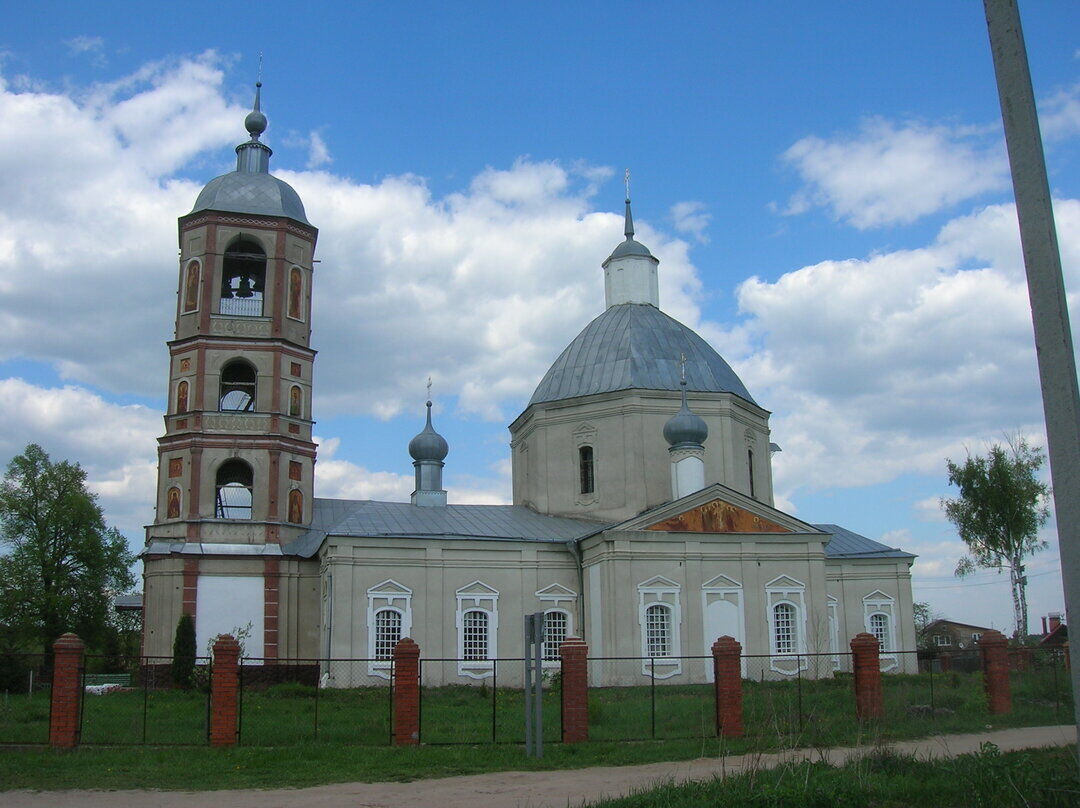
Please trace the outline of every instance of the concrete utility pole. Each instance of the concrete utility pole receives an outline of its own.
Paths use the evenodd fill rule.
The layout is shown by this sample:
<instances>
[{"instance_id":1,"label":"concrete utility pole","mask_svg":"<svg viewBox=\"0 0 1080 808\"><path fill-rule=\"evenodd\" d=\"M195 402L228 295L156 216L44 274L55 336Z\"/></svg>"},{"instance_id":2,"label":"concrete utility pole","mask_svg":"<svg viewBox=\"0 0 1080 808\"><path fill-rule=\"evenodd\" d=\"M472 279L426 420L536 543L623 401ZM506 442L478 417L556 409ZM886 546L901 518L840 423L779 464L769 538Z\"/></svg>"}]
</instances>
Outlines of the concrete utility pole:
<instances>
[{"instance_id":1,"label":"concrete utility pole","mask_svg":"<svg viewBox=\"0 0 1080 808\"><path fill-rule=\"evenodd\" d=\"M1074 351L1054 219L1028 61L1016 0L984 0L985 9L1014 188L1032 314L1043 400L1068 623L1077 635L1069 642L1075 719L1080 726L1080 630L1080 568L1080 407Z\"/></svg>"}]
</instances>

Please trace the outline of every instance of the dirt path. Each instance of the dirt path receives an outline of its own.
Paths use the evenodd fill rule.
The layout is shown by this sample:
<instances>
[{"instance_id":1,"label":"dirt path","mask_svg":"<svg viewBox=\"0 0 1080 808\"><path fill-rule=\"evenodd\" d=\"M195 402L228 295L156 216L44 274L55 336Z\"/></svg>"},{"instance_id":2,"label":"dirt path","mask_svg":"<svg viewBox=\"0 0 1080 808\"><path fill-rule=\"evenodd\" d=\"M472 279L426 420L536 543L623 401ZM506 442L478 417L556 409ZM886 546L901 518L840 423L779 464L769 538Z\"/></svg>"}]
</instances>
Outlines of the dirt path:
<instances>
[{"instance_id":1,"label":"dirt path","mask_svg":"<svg viewBox=\"0 0 1080 808\"><path fill-rule=\"evenodd\" d=\"M735 773L754 766L770 767L785 761L809 759L841 763L868 750L864 748L804 749L775 754L759 754L621 767L608 767L540 772L504 772L400 783L346 783L299 789L241 790L210 792L104 791L0 792L0 804L6 808L38 808L58 806L65 808L244 808L361 808L563 808L645 789L660 783L703 779ZM941 736L889 745L895 750L925 757L947 757L977 751L981 743L991 741L1004 751L1075 743L1077 738L1075 725L1002 730L975 734Z\"/></svg>"}]
</instances>

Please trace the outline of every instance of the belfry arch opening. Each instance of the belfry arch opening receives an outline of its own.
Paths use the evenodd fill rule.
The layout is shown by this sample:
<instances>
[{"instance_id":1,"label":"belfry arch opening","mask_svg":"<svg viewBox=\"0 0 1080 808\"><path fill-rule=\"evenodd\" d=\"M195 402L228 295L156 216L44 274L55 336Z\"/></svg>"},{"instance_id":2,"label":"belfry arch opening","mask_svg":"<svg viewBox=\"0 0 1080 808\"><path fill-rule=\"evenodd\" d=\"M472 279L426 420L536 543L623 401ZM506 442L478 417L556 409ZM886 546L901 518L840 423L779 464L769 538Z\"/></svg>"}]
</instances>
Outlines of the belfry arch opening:
<instances>
[{"instance_id":1,"label":"belfry arch opening","mask_svg":"<svg viewBox=\"0 0 1080 808\"><path fill-rule=\"evenodd\" d=\"M246 412L254 412L257 390L257 374L255 368L247 362L242 360L233 360L223 367L220 378L219 411Z\"/></svg>"},{"instance_id":2,"label":"belfry arch opening","mask_svg":"<svg viewBox=\"0 0 1080 808\"><path fill-rule=\"evenodd\" d=\"M239 316L262 316L266 273L266 254L262 247L253 239L241 236L233 241L226 250L223 257L219 312L226 315Z\"/></svg>"},{"instance_id":3,"label":"belfry arch opening","mask_svg":"<svg viewBox=\"0 0 1080 808\"><path fill-rule=\"evenodd\" d=\"M251 519L252 509L253 473L251 466L239 459L231 459L221 464L217 471L216 480L215 517L221 519Z\"/></svg>"}]
</instances>

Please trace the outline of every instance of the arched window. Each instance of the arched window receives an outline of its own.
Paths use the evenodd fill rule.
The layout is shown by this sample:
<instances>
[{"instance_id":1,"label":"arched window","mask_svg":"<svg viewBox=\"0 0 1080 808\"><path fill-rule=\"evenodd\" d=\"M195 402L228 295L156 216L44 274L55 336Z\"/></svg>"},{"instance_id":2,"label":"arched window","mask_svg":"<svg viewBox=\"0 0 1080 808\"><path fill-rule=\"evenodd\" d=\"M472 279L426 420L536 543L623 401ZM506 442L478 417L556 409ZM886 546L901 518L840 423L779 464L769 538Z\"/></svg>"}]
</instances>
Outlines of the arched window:
<instances>
[{"instance_id":1,"label":"arched window","mask_svg":"<svg viewBox=\"0 0 1080 808\"><path fill-rule=\"evenodd\" d=\"M488 613L481 610L469 610L464 613L462 626L463 636L463 660L472 661L486 660L488 656Z\"/></svg>"},{"instance_id":2,"label":"arched window","mask_svg":"<svg viewBox=\"0 0 1080 808\"><path fill-rule=\"evenodd\" d=\"M189 400L189 384L186 380L182 380L177 384L176 405L176 413L181 414L188 412Z\"/></svg>"},{"instance_id":3,"label":"arched window","mask_svg":"<svg viewBox=\"0 0 1080 808\"><path fill-rule=\"evenodd\" d=\"M775 605L773 610L774 624L774 653L780 655L796 653L796 609L793 604L782 602Z\"/></svg>"},{"instance_id":4,"label":"arched window","mask_svg":"<svg viewBox=\"0 0 1080 808\"><path fill-rule=\"evenodd\" d=\"M250 519L252 515L253 472L250 466L242 460L233 459L222 463L217 470L216 481L216 498L215 517L223 519Z\"/></svg>"},{"instance_id":5,"label":"arched window","mask_svg":"<svg viewBox=\"0 0 1080 808\"><path fill-rule=\"evenodd\" d=\"M255 240L242 236L231 243L224 254L222 268L222 281L219 310L221 314L236 316L262 316L266 268L266 253Z\"/></svg>"},{"instance_id":6,"label":"arched window","mask_svg":"<svg viewBox=\"0 0 1080 808\"><path fill-rule=\"evenodd\" d=\"M302 306L303 280L301 271L298 267L293 267L290 272L288 299L288 317L296 319L302 319Z\"/></svg>"},{"instance_id":7,"label":"arched window","mask_svg":"<svg viewBox=\"0 0 1080 808\"><path fill-rule=\"evenodd\" d=\"M297 489L293 489L289 491L288 506L288 521L295 524L299 524L303 522L303 495L301 491Z\"/></svg>"},{"instance_id":8,"label":"arched window","mask_svg":"<svg viewBox=\"0 0 1080 808\"><path fill-rule=\"evenodd\" d=\"M374 627L375 631L374 648L375 660L387 660L392 658L394 647L401 638L402 632L402 614L395 609L383 608L375 613Z\"/></svg>"},{"instance_id":9,"label":"arched window","mask_svg":"<svg viewBox=\"0 0 1080 808\"><path fill-rule=\"evenodd\" d=\"M289 397L289 415L293 417L302 417L302 392L300 387L295 385L291 387Z\"/></svg>"},{"instance_id":10,"label":"arched window","mask_svg":"<svg viewBox=\"0 0 1080 808\"><path fill-rule=\"evenodd\" d=\"M198 261L191 261L187 266L184 284L183 303L182 313L189 313L197 310L198 306L198 295L200 286L201 274L201 268Z\"/></svg>"},{"instance_id":11,"label":"arched window","mask_svg":"<svg viewBox=\"0 0 1080 808\"><path fill-rule=\"evenodd\" d=\"M219 406L219 411L231 411L252 412L255 408L257 385L257 376L255 368L245 361L235 360L225 365L221 372Z\"/></svg>"},{"instance_id":12,"label":"arched window","mask_svg":"<svg viewBox=\"0 0 1080 808\"><path fill-rule=\"evenodd\" d=\"M869 615L869 624L870 630L874 637L879 641L880 647L879 651L884 652L890 650L891 644L889 620L889 615L880 612Z\"/></svg>"},{"instance_id":13,"label":"arched window","mask_svg":"<svg viewBox=\"0 0 1080 808\"><path fill-rule=\"evenodd\" d=\"M181 493L179 488L175 487L170 487L167 493L167 513L166 518L171 519L176 519L180 518L181 504Z\"/></svg>"},{"instance_id":14,"label":"arched window","mask_svg":"<svg viewBox=\"0 0 1080 808\"><path fill-rule=\"evenodd\" d=\"M594 471L594 458L593 447L589 446L583 446L579 448L579 468L580 490L580 494L591 494L595 492Z\"/></svg>"},{"instance_id":15,"label":"arched window","mask_svg":"<svg viewBox=\"0 0 1080 808\"><path fill-rule=\"evenodd\" d=\"M560 648L568 633L568 614L560 609L551 609L544 612L544 633L542 647L542 658L546 661L558 661L560 657Z\"/></svg>"},{"instance_id":16,"label":"arched window","mask_svg":"<svg viewBox=\"0 0 1080 808\"><path fill-rule=\"evenodd\" d=\"M647 608L645 618L646 656L651 658L660 657L668 657L672 655L672 624L670 607L664 604L654 604Z\"/></svg>"},{"instance_id":17,"label":"arched window","mask_svg":"<svg viewBox=\"0 0 1080 808\"><path fill-rule=\"evenodd\" d=\"M747 453L749 481L749 493L751 498L755 497L754 465L753 450L748 448Z\"/></svg>"}]
</instances>

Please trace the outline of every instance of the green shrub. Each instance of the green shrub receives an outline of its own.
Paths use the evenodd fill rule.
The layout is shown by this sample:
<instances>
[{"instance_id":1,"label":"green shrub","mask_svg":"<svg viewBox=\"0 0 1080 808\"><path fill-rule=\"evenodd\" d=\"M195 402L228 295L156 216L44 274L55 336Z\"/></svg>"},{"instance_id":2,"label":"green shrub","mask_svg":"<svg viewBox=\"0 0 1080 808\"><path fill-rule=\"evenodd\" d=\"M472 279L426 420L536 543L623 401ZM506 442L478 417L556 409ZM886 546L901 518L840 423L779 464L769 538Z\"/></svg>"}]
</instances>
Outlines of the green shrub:
<instances>
[{"instance_id":1,"label":"green shrub","mask_svg":"<svg viewBox=\"0 0 1080 808\"><path fill-rule=\"evenodd\" d=\"M194 622L190 614L183 614L178 621L174 639L171 672L173 682L176 687L189 688L192 684L196 658L196 636Z\"/></svg>"}]
</instances>

